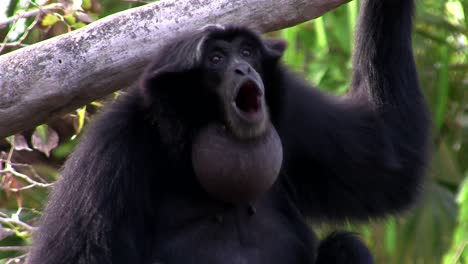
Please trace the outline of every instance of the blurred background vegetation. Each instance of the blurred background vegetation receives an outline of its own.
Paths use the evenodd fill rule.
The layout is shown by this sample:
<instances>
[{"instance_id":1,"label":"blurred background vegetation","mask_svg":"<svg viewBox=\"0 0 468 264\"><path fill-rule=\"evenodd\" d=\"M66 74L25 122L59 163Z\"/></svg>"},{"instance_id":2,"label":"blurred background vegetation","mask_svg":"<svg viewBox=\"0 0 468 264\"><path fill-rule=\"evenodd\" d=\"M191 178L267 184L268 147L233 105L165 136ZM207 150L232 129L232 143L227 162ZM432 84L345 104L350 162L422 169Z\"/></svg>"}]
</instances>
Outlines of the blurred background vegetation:
<instances>
[{"instance_id":1,"label":"blurred background vegetation","mask_svg":"<svg viewBox=\"0 0 468 264\"><path fill-rule=\"evenodd\" d=\"M418 0L414 37L414 48L421 84L432 111L433 123L433 151L429 175L421 202L412 210L400 216L384 220L375 220L369 224L350 223L344 227L321 226L319 234L323 235L337 228L354 230L360 234L375 254L376 263L421 263L468 264L468 18L468 0ZM84 126L103 105L104 100L94 102L67 115L27 131L0 140L0 263L23 263L25 254L31 242L31 236L53 183L59 176L59 168L78 142ZM289 47L284 57L285 62L320 88L336 94L343 94L349 86L353 37L359 3L355 0L313 21L270 34L282 37L288 41ZM0 0L0 55L5 53L74 30L110 14L150 2L131 0ZM29 12L37 9L49 12L45 13Z\"/></svg>"}]
</instances>

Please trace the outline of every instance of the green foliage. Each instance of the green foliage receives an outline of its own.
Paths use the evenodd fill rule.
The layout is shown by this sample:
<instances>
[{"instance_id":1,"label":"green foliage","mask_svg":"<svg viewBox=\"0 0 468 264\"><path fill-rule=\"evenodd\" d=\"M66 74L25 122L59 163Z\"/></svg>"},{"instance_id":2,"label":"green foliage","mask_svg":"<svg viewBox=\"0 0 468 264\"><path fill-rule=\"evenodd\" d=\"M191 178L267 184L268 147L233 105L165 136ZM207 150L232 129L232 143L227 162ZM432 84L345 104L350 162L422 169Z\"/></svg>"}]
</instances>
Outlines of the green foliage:
<instances>
[{"instance_id":1,"label":"green foliage","mask_svg":"<svg viewBox=\"0 0 468 264\"><path fill-rule=\"evenodd\" d=\"M454 232L452 244L451 248L444 257L443 264L459 264L468 263L468 172L464 181L461 186L457 201L459 204L460 210L458 216L458 225Z\"/></svg>"},{"instance_id":2,"label":"green foliage","mask_svg":"<svg viewBox=\"0 0 468 264\"><path fill-rule=\"evenodd\" d=\"M392 263L457 264L468 263L468 53L468 0L419 0L415 23L414 48L420 81L433 114L434 128L434 139L432 159L428 180L420 203L412 210L402 216L398 216L364 225L324 226L318 231L319 235L325 235L331 230L343 228L358 232L370 247L378 263ZM358 12L359 2L355 0L315 20L274 33L288 41L289 46L283 59L294 70L302 74L316 86L331 93L342 94L349 88L354 34ZM40 183L53 182L58 178L59 167L75 147L89 116L95 113L102 105L102 101L96 101L58 120L0 141L0 169L11 165L3 160L25 162L20 166L13 166L21 173L27 174ZM0 48L0 54L82 27L94 20L143 4L125 1L105 0L62 1L52 0L47 3L80 3L82 10L68 8L42 16L34 27L35 18L21 19L0 30L0 39L12 43L19 41L21 45ZM11 190L28 185L24 180L12 177L11 173L2 173L0 177L0 217L15 217L34 226L49 192L48 188L32 188L16 192ZM1 224L0 229L0 246L21 246L30 244L30 232L19 224ZM9 0L10 5L6 13L11 16L37 7L38 1ZM23 255L18 251L1 251L0 263L7 263L4 258Z\"/></svg>"}]
</instances>

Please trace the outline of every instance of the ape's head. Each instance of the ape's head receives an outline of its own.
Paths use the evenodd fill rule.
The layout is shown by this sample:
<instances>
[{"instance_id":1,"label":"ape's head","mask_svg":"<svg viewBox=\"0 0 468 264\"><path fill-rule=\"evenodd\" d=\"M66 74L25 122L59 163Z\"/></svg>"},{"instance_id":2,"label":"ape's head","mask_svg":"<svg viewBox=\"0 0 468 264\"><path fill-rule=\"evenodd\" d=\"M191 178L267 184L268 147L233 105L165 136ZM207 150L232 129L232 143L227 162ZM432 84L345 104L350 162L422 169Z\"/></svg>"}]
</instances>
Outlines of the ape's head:
<instances>
[{"instance_id":1,"label":"ape's head","mask_svg":"<svg viewBox=\"0 0 468 264\"><path fill-rule=\"evenodd\" d=\"M191 147L193 169L203 187L210 193L222 200L236 203L253 201L273 184L280 170L282 159L282 149L280 140L271 121L269 108L273 106L278 92L269 89L277 89L273 83L278 72L278 62L286 46L283 40L263 39L257 34L245 28L216 26L208 26L196 32L182 36L165 46L143 75L141 88L147 106L149 106L159 128L161 139L171 149L183 145Z\"/></svg>"},{"instance_id":2,"label":"ape's head","mask_svg":"<svg viewBox=\"0 0 468 264\"><path fill-rule=\"evenodd\" d=\"M207 33L197 46L197 58L201 67L203 87L216 94L221 106L220 110L223 114L224 123L232 134L239 139L246 139L258 137L265 133L270 123L268 105L265 99L266 89L263 79L267 79L272 65L276 64L285 46L283 41L271 42L265 42L255 34L245 29L235 28L224 29L217 26L204 28Z\"/></svg>"}]
</instances>

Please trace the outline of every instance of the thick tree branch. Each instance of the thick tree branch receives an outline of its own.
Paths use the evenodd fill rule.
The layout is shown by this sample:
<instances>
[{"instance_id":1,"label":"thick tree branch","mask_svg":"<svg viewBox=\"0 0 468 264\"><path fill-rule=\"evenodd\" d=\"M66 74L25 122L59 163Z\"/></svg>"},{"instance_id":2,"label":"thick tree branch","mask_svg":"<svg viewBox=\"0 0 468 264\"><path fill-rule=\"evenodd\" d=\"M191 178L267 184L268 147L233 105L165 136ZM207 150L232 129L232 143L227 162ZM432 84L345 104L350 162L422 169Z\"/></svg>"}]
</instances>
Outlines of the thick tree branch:
<instances>
[{"instance_id":1,"label":"thick tree branch","mask_svg":"<svg viewBox=\"0 0 468 264\"><path fill-rule=\"evenodd\" d=\"M49 118L66 113L80 106L126 86L135 81L143 67L148 63L155 51L169 39L182 32L197 29L208 23L233 24L247 25L263 32L273 31L300 23L312 19L349 0L227 0L210 1L189 0L166 0L125 11L95 22L86 27L7 54L0 57L0 138L12 134L44 122Z\"/></svg>"}]
</instances>

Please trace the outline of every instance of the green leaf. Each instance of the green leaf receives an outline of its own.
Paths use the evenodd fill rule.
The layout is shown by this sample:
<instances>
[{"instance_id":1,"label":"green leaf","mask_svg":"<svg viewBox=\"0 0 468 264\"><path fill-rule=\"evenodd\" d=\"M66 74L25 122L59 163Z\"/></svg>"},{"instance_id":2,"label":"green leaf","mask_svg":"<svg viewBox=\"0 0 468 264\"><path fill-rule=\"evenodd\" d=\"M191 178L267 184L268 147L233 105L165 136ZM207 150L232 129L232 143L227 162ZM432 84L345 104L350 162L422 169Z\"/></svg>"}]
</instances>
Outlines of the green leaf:
<instances>
[{"instance_id":1,"label":"green leaf","mask_svg":"<svg viewBox=\"0 0 468 264\"><path fill-rule=\"evenodd\" d=\"M46 155L48 158L50 155L50 151L57 147L59 141L59 137L56 131L46 125L42 125L37 127L31 138L31 141L34 148L40 151Z\"/></svg>"},{"instance_id":2,"label":"green leaf","mask_svg":"<svg viewBox=\"0 0 468 264\"><path fill-rule=\"evenodd\" d=\"M453 237L452 246L450 250L445 254L443 264L450 264L467 263L468 259L468 172L464 181L461 187L457 197L457 201L459 205L458 224L454 233Z\"/></svg>"},{"instance_id":3,"label":"green leaf","mask_svg":"<svg viewBox=\"0 0 468 264\"><path fill-rule=\"evenodd\" d=\"M91 9L92 5L92 4L91 0L83 0L82 3L81 7L86 10L89 9Z\"/></svg>"},{"instance_id":4,"label":"green leaf","mask_svg":"<svg viewBox=\"0 0 468 264\"><path fill-rule=\"evenodd\" d=\"M316 35L317 47L321 49L327 49L328 47L328 43L327 36L324 23L323 17L320 17L314 20L314 22Z\"/></svg>"},{"instance_id":5,"label":"green leaf","mask_svg":"<svg viewBox=\"0 0 468 264\"><path fill-rule=\"evenodd\" d=\"M41 23L42 26L47 27L52 26L59 21L60 21L60 18L57 16L53 14L46 14L42 20Z\"/></svg>"},{"instance_id":6,"label":"green leaf","mask_svg":"<svg viewBox=\"0 0 468 264\"><path fill-rule=\"evenodd\" d=\"M40 138L40 139L44 141L47 140L47 133L48 125L42 124L44 125L37 126L35 130L34 134L37 134Z\"/></svg>"},{"instance_id":7,"label":"green leaf","mask_svg":"<svg viewBox=\"0 0 468 264\"><path fill-rule=\"evenodd\" d=\"M76 130L76 134L79 134L81 131L83 127L86 115L86 106L83 107L77 110L78 120L78 125Z\"/></svg>"},{"instance_id":8,"label":"green leaf","mask_svg":"<svg viewBox=\"0 0 468 264\"><path fill-rule=\"evenodd\" d=\"M282 37L289 43L289 47L283 55L284 62L296 70L300 70L303 66L304 60L303 50L298 49L297 45L298 41L298 34L301 29L301 25L296 25L298 26L291 27L280 31Z\"/></svg>"},{"instance_id":9,"label":"green leaf","mask_svg":"<svg viewBox=\"0 0 468 264\"><path fill-rule=\"evenodd\" d=\"M394 255L396 247L396 243L397 229L396 221L394 217L392 217L387 221L385 229L385 249L387 254L390 255Z\"/></svg>"},{"instance_id":10,"label":"green leaf","mask_svg":"<svg viewBox=\"0 0 468 264\"><path fill-rule=\"evenodd\" d=\"M72 27L76 29L82 28L82 27L86 26L86 24L81 22L79 22L72 25Z\"/></svg>"},{"instance_id":11,"label":"green leaf","mask_svg":"<svg viewBox=\"0 0 468 264\"><path fill-rule=\"evenodd\" d=\"M439 73L439 93L437 101L435 116L435 120L436 126L440 129L444 121L445 116L447 109L447 102L449 94L449 64L450 56L448 47L444 45L440 50L441 65Z\"/></svg>"},{"instance_id":12,"label":"green leaf","mask_svg":"<svg viewBox=\"0 0 468 264\"><path fill-rule=\"evenodd\" d=\"M76 23L76 19L74 15L72 14L68 14L64 16L65 21L69 24L72 25Z\"/></svg>"}]
</instances>

